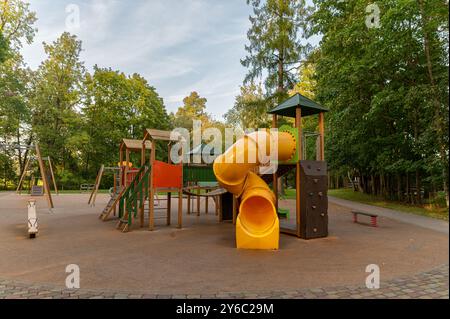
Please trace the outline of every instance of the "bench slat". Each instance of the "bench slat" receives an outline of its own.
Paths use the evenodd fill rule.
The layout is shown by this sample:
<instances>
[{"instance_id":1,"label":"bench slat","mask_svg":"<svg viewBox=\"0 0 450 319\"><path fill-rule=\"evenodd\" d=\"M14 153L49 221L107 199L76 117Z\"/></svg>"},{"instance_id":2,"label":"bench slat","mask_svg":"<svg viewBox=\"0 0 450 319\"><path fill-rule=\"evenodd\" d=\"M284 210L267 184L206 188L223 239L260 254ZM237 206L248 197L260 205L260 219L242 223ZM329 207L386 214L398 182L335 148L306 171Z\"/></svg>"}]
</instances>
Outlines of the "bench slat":
<instances>
[{"instance_id":1,"label":"bench slat","mask_svg":"<svg viewBox=\"0 0 450 319\"><path fill-rule=\"evenodd\" d=\"M352 211L353 214L356 215L361 215L371 217L378 217L378 215L374 214L367 213L361 212Z\"/></svg>"}]
</instances>

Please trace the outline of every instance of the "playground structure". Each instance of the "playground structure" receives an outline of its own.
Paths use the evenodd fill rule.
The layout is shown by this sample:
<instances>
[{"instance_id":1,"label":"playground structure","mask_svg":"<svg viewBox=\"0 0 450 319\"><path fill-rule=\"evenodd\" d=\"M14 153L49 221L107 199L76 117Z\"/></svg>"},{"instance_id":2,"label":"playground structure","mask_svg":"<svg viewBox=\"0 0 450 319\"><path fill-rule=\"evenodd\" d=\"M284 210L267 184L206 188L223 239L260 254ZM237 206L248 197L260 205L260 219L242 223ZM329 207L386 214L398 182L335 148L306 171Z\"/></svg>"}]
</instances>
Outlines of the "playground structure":
<instances>
[{"instance_id":1,"label":"playground structure","mask_svg":"<svg viewBox=\"0 0 450 319\"><path fill-rule=\"evenodd\" d=\"M53 184L54 189L56 194L58 194L58 191L53 168L52 162L50 157L42 157L38 142L33 145L10 145L1 143L0 147L5 150L9 149L20 150L18 151L25 150L30 153L27 160L21 173L20 179L16 191L16 193L20 194L27 174L28 174L31 167L31 163L37 161L39 169L40 176L43 186L41 187L35 187L36 178L31 178L30 183L30 192L32 196L45 196L47 201L48 207L50 209L54 208L54 205L51 193L49 179L51 179ZM49 166L50 175L47 175L46 169L44 161L47 161ZM34 157L31 153L35 152Z\"/></svg>"},{"instance_id":2,"label":"playground structure","mask_svg":"<svg viewBox=\"0 0 450 319\"><path fill-rule=\"evenodd\" d=\"M127 187L133 180L138 170L133 168L133 165L130 160L131 153L136 153L140 155L142 148L142 140L123 139L119 148L119 155L120 161L116 167L106 167L102 164L101 166L88 202L91 206L95 206L96 196L97 196L102 179L105 173L112 172L113 176L112 197L115 198L119 195L121 191ZM151 147L151 143L146 143L147 148ZM106 216L111 212L105 212Z\"/></svg>"},{"instance_id":3,"label":"playground structure","mask_svg":"<svg viewBox=\"0 0 450 319\"><path fill-rule=\"evenodd\" d=\"M167 143L169 154L173 143L180 141L180 136L172 137L171 132L147 129L145 133L143 140L130 140L124 139L120 148L120 173L118 190L114 194L102 213L100 218L106 222L113 211L115 213L118 205L118 215L119 221L116 227L124 232L129 231L135 219L139 218L140 223L140 227L144 227L145 213L149 214L149 229L154 230L155 211L156 209L154 199L158 197L158 193L166 193L167 209L166 224L171 225L171 203L172 193L178 193L179 198L178 219L178 227L182 228L182 198L183 188L182 177L183 173L182 164L178 165L173 165L169 159L167 163L156 160L157 143L161 141ZM141 161L141 168L131 168L130 157L130 152L140 153ZM148 204L146 209L147 200Z\"/></svg>"},{"instance_id":4,"label":"playground structure","mask_svg":"<svg viewBox=\"0 0 450 319\"><path fill-rule=\"evenodd\" d=\"M328 236L327 173L326 164L324 160L324 114L328 110L300 94L296 94L270 112L273 116L272 128L277 128L277 116L295 117L295 128L284 126L280 128L278 132L266 132L262 131L249 134L238 141L214 162L214 172L221 186L234 195L238 202L239 210L236 222L236 242L238 248L257 249L279 249L279 231L305 239L319 238ZM278 179L295 168L296 174L296 221L294 227L287 223L280 228L280 222L278 216ZM304 137L302 130L302 116L310 116L316 114L319 118L319 143L317 161L304 161L303 143ZM258 160L270 153L270 145L278 144L278 159L276 163L269 162L265 163ZM273 183L273 193L264 181ZM249 160L252 154L256 155L253 162ZM277 169L273 172L273 164L278 165ZM256 174L261 172L263 179ZM244 159L238 163L237 158Z\"/></svg>"},{"instance_id":5,"label":"playground structure","mask_svg":"<svg viewBox=\"0 0 450 319\"><path fill-rule=\"evenodd\" d=\"M157 194L165 193L167 202L166 224L171 225L171 201L173 193L178 193L178 228L182 228L182 203L183 193L188 199L188 214L191 214L191 197L197 197L197 214L200 215L200 197L206 198L206 213L209 198L213 198L216 204L216 215L220 214L221 222L225 210L232 210L232 219L236 227L236 242L238 248L257 249L279 249L279 232L305 239L319 238L328 236L327 168L324 159L324 115L328 110L300 94L298 93L268 113L273 115L273 128L278 131L259 131L245 135L223 154L216 158L212 167L204 164L173 164L169 156L166 163L156 159L157 143L163 142L167 144L169 155L173 144L182 141L182 136L166 131L146 129L143 140L123 140L120 149L120 175L118 187L114 187L115 193L100 217L105 220L116 210L118 204L119 218L117 228L125 232L129 231L134 221L139 218L141 228L144 227L145 214L148 213L148 229L155 230L155 205L154 198ZM289 219L280 222L279 217L283 212L278 203L278 180L293 169L295 171L296 193L295 225L291 224ZM316 160L305 160L306 153L304 147L306 138L312 136L318 138ZM319 132L309 132L305 134L302 130L302 117L318 115ZM288 125L277 128L278 116L295 117L295 128ZM130 155L132 151L141 153L141 168L133 168L130 164ZM277 146L277 160L267 157L273 145ZM100 173L96 186L102 178ZM254 153L254 161L249 160ZM268 187L271 182L273 191Z\"/></svg>"},{"instance_id":6,"label":"playground structure","mask_svg":"<svg viewBox=\"0 0 450 319\"><path fill-rule=\"evenodd\" d=\"M142 140L123 139L119 148L119 158L120 160L117 167L105 167L102 165L97 176L94 189L92 192L88 203L91 205L95 205L95 201L101 181L105 171L112 171L114 180L112 189L111 198L107 205L100 216L100 219L106 221L113 212L116 217L117 206L125 192L134 181L139 170L134 168L130 160L131 153L139 154L137 155L141 156L143 145ZM149 149L152 145L147 142L146 145Z\"/></svg>"},{"instance_id":7,"label":"playground structure","mask_svg":"<svg viewBox=\"0 0 450 319\"><path fill-rule=\"evenodd\" d=\"M191 198L197 198L197 214L200 215L200 199L205 198L205 210L208 214L210 197L214 200L216 208L216 215L219 215L220 202L219 197L226 191L219 188L211 166L204 164L174 165L169 157L167 162L156 160L158 143L166 143L169 155L173 144L181 141L181 135L174 135L169 131L146 129L143 140L123 140L120 147L120 168L109 168L101 167L88 203L94 203L102 177L106 169L114 170L114 176L115 180L112 197L100 216L103 221L107 221L113 212L120 219L116 227L124 232L129 231L135 220L139 218L140 228L144 227L145 215L148 214L148 224L149 230L154 230L155 224L155 210L166 210L166 225L171 225L172 193L178 193L178 228L182 228L182 204L183 194L187 196L188 202L188 214L191 214ZM130 159L131 152L140 153L141 161L141 168L133 168ZM166 208L156 207L155 200L167 202ZM159 199L158 194L167 194L164 199Z\"/></svg>"}]
</instances>

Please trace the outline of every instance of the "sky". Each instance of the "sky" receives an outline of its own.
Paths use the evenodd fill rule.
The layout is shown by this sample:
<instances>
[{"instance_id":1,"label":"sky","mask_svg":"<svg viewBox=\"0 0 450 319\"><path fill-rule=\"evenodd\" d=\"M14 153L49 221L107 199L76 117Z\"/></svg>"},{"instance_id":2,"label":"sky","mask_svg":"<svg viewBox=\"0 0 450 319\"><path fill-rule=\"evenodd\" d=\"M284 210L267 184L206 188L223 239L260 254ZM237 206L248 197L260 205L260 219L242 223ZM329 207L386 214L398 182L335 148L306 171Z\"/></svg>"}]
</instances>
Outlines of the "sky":
<instances>
[{"instance_id":1,"label":"sky","mask_svg":"<svg viewBox=\"0 0 450 319\"><path fill-rule=\"evenodd\" d=\"M164 100L168 112L176 111L182 104L182 99L194 90L207 99L207 109L218 121L232 107L247 70L239 62L245 55L246 34L250 26L248 18L252 10L243 0L68 0L31 0L31 9L36 12L38 19L36 26L38 31L32 45L25 45L22 52L26 63L35 70L46 57L42 46L43 42L51 43L65 31L75 34L82 40L83 50L81 58L88 70L92 70L93 66L106 67L121 71L127 74L138 73L144 76ZM76 12L73 5L79 9L79 25L73 23Z\"/></svg>"}]
</instances>

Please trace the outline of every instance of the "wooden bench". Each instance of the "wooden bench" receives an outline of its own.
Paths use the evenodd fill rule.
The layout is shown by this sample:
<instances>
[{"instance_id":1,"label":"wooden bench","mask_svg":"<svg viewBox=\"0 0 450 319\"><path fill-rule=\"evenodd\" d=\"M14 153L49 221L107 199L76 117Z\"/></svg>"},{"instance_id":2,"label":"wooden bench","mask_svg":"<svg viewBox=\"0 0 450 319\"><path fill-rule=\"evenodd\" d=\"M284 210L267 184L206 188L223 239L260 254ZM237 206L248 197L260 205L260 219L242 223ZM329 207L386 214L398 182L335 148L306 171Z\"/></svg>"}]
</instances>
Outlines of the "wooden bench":
<instances>
[{"instance_id":1,"label":"wooden bench","mask_svg":"<svg viewBox=\"0 0 450 319\"><path fill-rule=\"evenodd\" d=\"M95 185L93 184L81 184L80 187L80 191L92 191L95 187Z\"/></svg>"},{"instance_id":2,"label":"wooden bench","mask_svg":"<svg viewBox=\"0 0 450 319\"><path fill-rule=\"evenodd\" d=\"M354 223L358 223L358 217L359 215L366 216L371 218L371 226L374 227L378 227L377 221L378 215L374 214L367 213L355 211L352 211L353 217L353 221Z\"/></svg>"}]
</instances>

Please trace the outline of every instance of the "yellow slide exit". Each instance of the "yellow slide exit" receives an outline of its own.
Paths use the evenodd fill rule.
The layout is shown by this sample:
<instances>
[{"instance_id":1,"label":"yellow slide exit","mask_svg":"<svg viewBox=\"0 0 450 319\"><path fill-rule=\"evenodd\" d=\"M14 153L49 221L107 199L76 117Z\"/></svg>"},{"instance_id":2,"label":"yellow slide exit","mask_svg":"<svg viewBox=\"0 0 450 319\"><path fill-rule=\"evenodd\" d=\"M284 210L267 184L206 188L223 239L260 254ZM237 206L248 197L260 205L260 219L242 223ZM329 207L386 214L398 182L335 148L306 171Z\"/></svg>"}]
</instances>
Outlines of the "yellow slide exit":
<instances>
[{"instance_id":1,"label":"yellow slide exit","mask_svg":"<svg viewBox=\"0 0 450 319\"><path fill-rule=\"evenodd\" d=\"M222 155L217 158L214 163L214 173L220 185L240 199L240 208L236 223L236 236L237 248L252 249L279 249L279 221L275 205L275 196L268 186L256 173L261 165L267 164L268 157L271 145L278 145L278 161L288 161L296 154L296 140L291 134L284 132L277 132L259 131L247 135L239 140Z\"/></svg>"}]
</instances>

